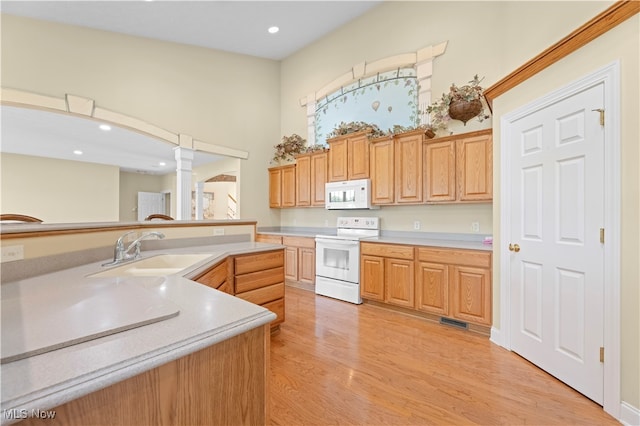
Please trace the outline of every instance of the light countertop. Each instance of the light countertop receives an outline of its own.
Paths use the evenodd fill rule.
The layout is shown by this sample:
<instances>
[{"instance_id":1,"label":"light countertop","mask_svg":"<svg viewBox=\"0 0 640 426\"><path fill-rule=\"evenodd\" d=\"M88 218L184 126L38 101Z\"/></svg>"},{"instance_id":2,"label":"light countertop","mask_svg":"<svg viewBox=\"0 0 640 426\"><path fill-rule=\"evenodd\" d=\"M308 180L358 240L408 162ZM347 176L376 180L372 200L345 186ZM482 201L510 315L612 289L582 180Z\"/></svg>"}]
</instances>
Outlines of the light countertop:
<instances>
[{"instance_id":1,"label":"light countertop","mask_svg":"<svg viewBox=\"0 0 640 426\"><path fill-rule=\"evenodd\" d=\"M187 278L196 276L217 262L230 255L271 250L282 246L255 242L234 243L142 252L142 258L168 253L208 253L209 257L174 275L163 277L148 277L86 278L91 274L105 269L100 265L109 259L39 276L2 284L2 298L27 297L52 288L63 293L73 285L85 283L124 286L138 286L155 295L163 297L179 307L179 315L165 320L24 359L0 365L3 414L8 410L35 409L46 410L80 397L158 366L268 323L276 318L275 314L261 307L194 282ZM3 415L2 424L12 422Z\"/></svg>"}]
</instances>

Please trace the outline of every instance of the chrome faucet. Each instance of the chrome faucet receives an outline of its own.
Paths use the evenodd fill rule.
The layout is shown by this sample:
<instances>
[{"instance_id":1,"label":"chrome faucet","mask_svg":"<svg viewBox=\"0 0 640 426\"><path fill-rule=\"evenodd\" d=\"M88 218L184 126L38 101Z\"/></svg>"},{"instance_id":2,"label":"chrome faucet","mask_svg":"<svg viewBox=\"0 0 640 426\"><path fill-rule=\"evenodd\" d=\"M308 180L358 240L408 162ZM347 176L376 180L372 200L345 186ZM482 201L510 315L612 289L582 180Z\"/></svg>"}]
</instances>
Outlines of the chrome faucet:
<instances>
[{"instance_id":1,"label":"chrome faucet","mask_svg":"<svg viewBox=\"0 0 640 426\"><path fill-rule=\"evenodd\" d=\"M160 232L150 232L142 235L134 241L125 249L124 240L126 236L137 231L129 231L119 237L115 244L113 261L104 264L101 266L110 266L134 260L140 257L140 244L142 240L152 237L156 237L161 240L166 236ZM134 253L131 253L132 249Z\"/></svg>"}]
</instances>

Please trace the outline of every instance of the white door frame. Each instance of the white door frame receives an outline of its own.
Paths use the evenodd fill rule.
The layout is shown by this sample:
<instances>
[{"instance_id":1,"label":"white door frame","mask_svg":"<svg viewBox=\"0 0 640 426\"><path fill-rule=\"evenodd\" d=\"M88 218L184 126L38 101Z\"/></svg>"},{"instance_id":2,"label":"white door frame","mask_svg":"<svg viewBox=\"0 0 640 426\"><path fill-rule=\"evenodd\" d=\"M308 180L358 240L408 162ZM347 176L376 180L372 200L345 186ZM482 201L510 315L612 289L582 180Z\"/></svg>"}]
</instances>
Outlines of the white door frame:
<instances>
[{"instance_id":1,"label":"white door frame","mask_svg":"<svg viewBox=\"0 0 640 426\"><path fill-rule=\"evenodd\" d=\"M511 240L510 174L511 170L510 163L511 145L507 140L511 124L521 118L560 100L600 83L604 83L604 108L606 112L604 159L604 225L606 232L604 252L604 345L606 353L604 367L604 410L617 419L620 418L621 403L620 394L620 222L621 215L620 136L620 61L616 61L584 77L550 93L501 117L501 165L501 187L500 230L501 234L500 267L500 330L491 340L511 351L511 319L509 278L511 273L509 251L503 247Z\"/></svg>"}]
</instances>

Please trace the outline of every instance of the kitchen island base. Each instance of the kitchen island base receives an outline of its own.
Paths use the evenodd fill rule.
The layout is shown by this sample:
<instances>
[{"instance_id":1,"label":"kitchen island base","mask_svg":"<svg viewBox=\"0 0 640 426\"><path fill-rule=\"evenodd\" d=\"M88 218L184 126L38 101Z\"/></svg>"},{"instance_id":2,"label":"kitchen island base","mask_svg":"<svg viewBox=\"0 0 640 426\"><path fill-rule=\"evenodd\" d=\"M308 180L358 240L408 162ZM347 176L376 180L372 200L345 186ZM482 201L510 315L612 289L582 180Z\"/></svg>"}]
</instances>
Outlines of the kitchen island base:
<instances>
[{"instance_id":1,"label":"kitchen island base","mask_svg":"<svg viewBox=\"0 0 640 426\"><path fill-rule=\"evenodd\" d=\"M267 395L269 363L270 328L268 324L256 328L140 374L52 409L55 413L55 419L28 418L20 422L21 426L46 424L51 425L177 425L266 424L268 418L267 407Z\"/></svg>"}]
</instances>

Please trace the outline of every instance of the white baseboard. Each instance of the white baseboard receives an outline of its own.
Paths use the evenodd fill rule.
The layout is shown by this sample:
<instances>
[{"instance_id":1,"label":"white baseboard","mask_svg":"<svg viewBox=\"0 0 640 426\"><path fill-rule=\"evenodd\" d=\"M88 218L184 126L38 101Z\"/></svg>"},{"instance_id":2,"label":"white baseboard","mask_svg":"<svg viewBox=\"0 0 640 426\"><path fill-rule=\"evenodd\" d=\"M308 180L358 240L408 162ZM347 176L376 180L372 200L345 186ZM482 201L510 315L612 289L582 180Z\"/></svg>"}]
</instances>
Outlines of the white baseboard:
<instances>
[{"instance_id":1,"label":"white baseboard","mask_svg":"<svg viewBox=\"0 0 640 426\"><path fill-rule=\"evenodd\" d=\"M495 328L496 327L491 327L490 336L490 341L495 344L504 347L504 344L500 330Z\"/></svg>"},{"instance_id":2,"label":"white baseboard","mask_svg":"<svg viewBox=\"0 0 640 426\"><path fill-rule=\"evenodd\" d=\"M620 417L619 421L624 425L632 426L636 426L640 425L640 408L635 407L630 404L623 401L622 403L621 401Z\"/></svg>"}]
</instances>

